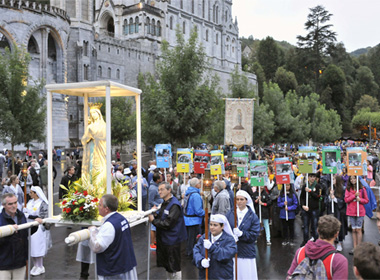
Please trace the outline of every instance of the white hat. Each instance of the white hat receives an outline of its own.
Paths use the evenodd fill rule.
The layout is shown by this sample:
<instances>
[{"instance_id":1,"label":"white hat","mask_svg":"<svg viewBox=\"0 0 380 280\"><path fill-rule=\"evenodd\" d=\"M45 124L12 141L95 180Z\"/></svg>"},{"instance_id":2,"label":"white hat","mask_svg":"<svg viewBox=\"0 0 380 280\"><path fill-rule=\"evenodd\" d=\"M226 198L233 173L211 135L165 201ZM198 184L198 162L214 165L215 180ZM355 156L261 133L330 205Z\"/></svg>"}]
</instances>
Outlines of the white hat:
<instances>
[{"instance_id":1,"label":"white hat","mask_svg":"<svg viewBox=\"0 0 380 280\"><path fill-rule=\"evenodd\" d=\"M125 168L123 173L125 174L123 175L127 175L131 174L131 172L130 168Z\"/></svg>"},{"instance_id":2,"label":"white hat","mask_svg":"<svg viewBox=\"0 0 380 280\"><path fill-rule=\"evenodd\" d=\"M47 199L41 188L37 186L32 186L31 189L31 191L33 191L37 194L39 198L45 202L47 204L49 204Z\"/></svg>"},{"instance_id":3,"label":"white hat","mask_svg":"<svg viewBox=\"0 0 380 280\"><path fill-rule=\"evenodd\" d=\"M223 230L228 234L234 237L235 238L234 234L233 233L229 223L226 217L227 216L225 216L221 214L215 214L210 216L210 221L212 222L223 223L224 225L224 226Z\"/></svg>"},{"instance_id":4,"label":"white hat","mask_svg":"<svg viewBox=\"0 0 380 280\"><path fill-rule=\"evenodd\" d=\"M247 200L247 205L251 208L254 213L255 213L255 210L253 206L253 202L250 196L247 192L243 190L239 190L236 194L236 198L238 196L242 196L246 198Z\"/></svg>"},{"instance_id":5,"label":"white hat","mask_svg":"<svg viewBox=\"0 0 380 280\"><path fill-rule=\"evenodd\" d=\"M148 170L151 171L153 171L158 168L157 167L156 165L151 165Z\"/></svg>"}]
</instances>

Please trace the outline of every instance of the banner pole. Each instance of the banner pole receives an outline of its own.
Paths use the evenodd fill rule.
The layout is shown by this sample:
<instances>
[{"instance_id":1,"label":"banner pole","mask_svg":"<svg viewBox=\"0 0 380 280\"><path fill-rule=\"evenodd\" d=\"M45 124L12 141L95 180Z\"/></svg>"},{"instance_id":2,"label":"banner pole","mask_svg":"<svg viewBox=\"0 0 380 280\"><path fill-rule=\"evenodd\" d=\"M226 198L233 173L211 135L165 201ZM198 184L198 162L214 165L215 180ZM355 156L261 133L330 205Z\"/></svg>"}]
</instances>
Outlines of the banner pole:
<instances>
[{"instance_id":1,"label":"banner pole","mask_svg":"<svg viewBox=\"0 0 380 280\"><path fill-rule=\"evenodd\" d=\"M260 225L262 223L262 219L261 208L261 186L259 186L259 197L260 195L259 204L259 213Z\"/></svg>"},{"instance_id":2,"label":"banner pole","mask_svg":"<svg viewBox=\"0 0 380 280\"><path fill-rule=\"evenodd\" d=\"M333 174L331 174L331 190L334 191L333 180ZM332 198L332 212L334 215L334 201Z\"/></svg>"},{"instance_id":3,"label":"banner pole","mask_svg":"<svg viewBox=\"0 0 380 280\"><path fill-rule=\"evenodd\" d=\"M286 206L285 204L286 217L286 221L288 221L288 216L287 203L287 199L286 186L287 185L283 184L283 188L286 188L284 190L285 198Z\"/></svg>"},{"instance_id":4,"label":"banner pole","mask_svg":"<svg viewBox=\"0 0 380 280\"><path fill-rule=\"evenodd\" d=\"M357 193L359 193L359 176L356 176L357 182ZM359 217L359 201L357 201L357 217Z\"/></svg>"},{"instance_id":5,"label":"banner pole","mask_svg":"<svg viewBox=\"0 0 380 280\"><path fill-rule=\"evenodd\" d=\"M308 208L308 204L309 192L306 192L306 205ZM306 188L308 188L308 172L306 175Z\"/></svg>"}]
</instances>

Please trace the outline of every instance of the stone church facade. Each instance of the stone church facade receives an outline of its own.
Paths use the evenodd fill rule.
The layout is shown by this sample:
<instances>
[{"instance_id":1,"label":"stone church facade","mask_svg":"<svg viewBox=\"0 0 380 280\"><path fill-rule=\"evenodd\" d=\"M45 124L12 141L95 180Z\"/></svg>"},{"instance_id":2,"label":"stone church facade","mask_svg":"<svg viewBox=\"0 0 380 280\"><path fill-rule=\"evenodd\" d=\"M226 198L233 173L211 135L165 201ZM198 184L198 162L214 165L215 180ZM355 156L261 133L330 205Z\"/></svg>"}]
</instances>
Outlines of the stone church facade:
<instances>
[{"instance_id":1,"label":"stone church facade","mask_svg":"<svg viewBox=\"0 0 380 280\"><path fill-rule=\"evenodd\" d=\"M26 46L31 55L30 74L33 79L45 79L46 83L76 82L102 80L110 80L136 87L138 74L149 72L154 73L156 64L160 57L160 44L165 39L172 47L176 44L175 28L180 28L186 38L189 38L191 29L197 28L199 38L209 59L212 71L220 76L220 87L227 94L230 74L237 65L241 69L241 48L237 20L231 17L232 0L171 0L167 1L155 0L71 0L26 1L0 0L0 49L14 44ZM54 112L53 116L54 129L53 141L55 146L66 147L77 144L83 132L83 102L80 98L57 95L53 99ZM256 84L255 75L247 74L252 83Z\"/></svg>"}]
</instances>

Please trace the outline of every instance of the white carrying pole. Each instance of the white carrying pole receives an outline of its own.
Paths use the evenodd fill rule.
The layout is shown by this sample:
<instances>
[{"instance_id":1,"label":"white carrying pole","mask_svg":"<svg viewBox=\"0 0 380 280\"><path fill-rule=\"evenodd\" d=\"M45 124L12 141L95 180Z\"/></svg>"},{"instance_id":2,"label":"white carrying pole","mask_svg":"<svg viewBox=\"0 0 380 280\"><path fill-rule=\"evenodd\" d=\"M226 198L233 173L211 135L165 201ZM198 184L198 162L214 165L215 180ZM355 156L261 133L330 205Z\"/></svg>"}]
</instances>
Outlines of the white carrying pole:
<instances>
[{"instance_id":1,"label":"white carrying pole","mask_svg":"<svg viewBox=\"0 0 380 280\"><path fill-rule=\"evenodd\" d=\"M287 198L286 187L285 185L282 187L286 188L284 190L285 198L285 202L287 202ZM286 221L288 221L288 210L286 210ZM285 208L287 208L287 205L285 205Z\"/></svg>"},{"instance_id":2,"label":"white carrying pole","mask_svg":"<svg viewBox=\"0 0 380 280\"><path fill-rule=\"evenodd\" d=\"M186 186L186 182L185 173L183 173L183 182L184 186Z\"/></svg>"},{"instance_id":3,"label":"white carrying pole","mask_svg":"<svg viewBox=\"0 0 380 280\"><path fill-rule=\"evenodd\" d=\"M142 168L142 157L141 150L142 152L141 143L141 95L139 94L135 96L136 108L136 140L137 166L137 210L141 212L142 210L142 176L141 172Z\"/></svg>"},{"instance_id":4,"label":"white carrying pole","mask_svg":"<svg viewBox=\"0 0 380 280\"><path fill-rule=\"evenodd\" d=\"M261 206L261 199L260 197L259 204L259 214L260 224L262 221ZM259 186L259 195L261 198L261 186Z\"/></svg>"},{"instance_id":5,"label":"white carrying pole","mask_svg":"<svg viewBox=\"0 0 380 280\"><path fill-rule=\"evenodd\" d=\"M356 176L357 186L357 193L359 193L359 178L360 177ZM359 201L357 201L357 217L359 217ZM357 196L360 197L360 196L361 195Z\"/></svg>"},{"instance_id":6,"label":"white carrying pole","mask_svg":"<svg viewBox=\"0 0 380 280\"><path fill-rule=\"evenodd\" d=\"M203 180L204 174L201 174L201 191L203 194Z\"/></svg>"},{"instance_id":7,"label":"white carrying pole","mask_svg":"<svg viewBox=\"0 0 380 280\"><path fill-rule=\"evenodd\" d=\"M165 177L164 181L167 182L167 175L166 168L164 168L164 177Z\"/></svg>"},{"instance_id":8,"label":"white carrying pole","mask_svg":"<svg viewBox=\"0 0 380 280\"><path fill-rule=\"evenodd\" d=\"M53 111L52 104L52 97L53 93L49 91L47 93L47 147L48 159L50 163L49 165L48 163L48 187L48 200L49 204L48 209L48 217L50 218L52 217L54 212L53 211L54 204L53 199L53 165L54 163L52 159L52 149L53 145L52 140L52 109Z\"/></svg>"},{"instance_id":9,"label":"white carrying pole","mask_svg":"<svg viewBox=\"0 0 380 280\"><path fill-rule=\"evenodd\" d=\"M308 208L308 204L309 192L306 192L306 205ZM306 188L308 188L309 187L308 182L308 172L306 175Z\"/></svg>"},{"instance_id":10,"label":"white carrying pole","mask_svg":"<svg viewBox=\"0 0 380 280\"><path fill-rule=\"evenodd\" d=\"M333 174L331 174L331 190L335 191L334 190L333 181ZM331 203L332 203L331 207L332 205L332 212L334 215L334 200L332 199Z\"/></svg>"},{"instance_id":11,"label":"white carrying pole","mask_svg":"<svg viewBox=\"0 0 380 280\"><path fill-rule=\"evenodd\" d=\"M151 222L148 222L148 247L147 245L148 249L148 253L147 270L147 280L151 279L150 278L150 262L151 258L150 254L151 256L150 248L151 238L150 234L151 228Z\"/></svg>"},{"instance_id":12,"label":"white carrying pole","mask_svg":"<svg viewBox=\"0 0 380 280\"><path fill-rule=\"evenodd\" d=\"M241 177L237 177L239 178L239 185L241 185Z\"/></svg>"},{"instance_id":13,"label":"white carrying pole","mask_svg":"<svg viewBox=\"0 0 380 280\"><path fill-rule=\"evenodd\" d=\"M28 228L28 262L27 269L28 267L27 275L27 279L30 280L31 262L31 228Z\"/></svg>"},{"instance_id":14,"label":"white carrying pole","mask_svg":"<svg viewBox=\"0 0 380 280\"><path fill-rule=\"evenodd\" d=\"M106 175L107 173L106 180L107 194L112 194L111 179L112 179L111 172L112 163L111 162L111 99L111 94L110 85L106 86L106 96L105 100L106 106Z\"/></svg>"}]
</instances>

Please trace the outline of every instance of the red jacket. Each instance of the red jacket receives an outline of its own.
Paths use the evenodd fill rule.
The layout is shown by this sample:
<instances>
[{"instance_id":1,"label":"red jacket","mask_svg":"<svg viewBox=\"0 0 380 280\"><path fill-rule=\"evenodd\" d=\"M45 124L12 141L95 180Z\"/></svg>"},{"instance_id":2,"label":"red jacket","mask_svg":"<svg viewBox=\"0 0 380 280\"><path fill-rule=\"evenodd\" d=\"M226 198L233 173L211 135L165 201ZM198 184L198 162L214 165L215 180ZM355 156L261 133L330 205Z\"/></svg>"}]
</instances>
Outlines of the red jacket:
<instances>
[{"instance_id":1,"label":"red jacket","mask_svg":"<svg viewBox=\"0 0 380 280\"><path fill-rule=\"evenodd\" d=\"M351 189L349 192L347 188L345 192L345 197L344 199L347 204L347 208L346 213L347 216L357 216L357 203L355 199L356 198L355 193L356 193L356 189ZM364 217L366 213L364 205L368 203L369 201L365 187L363 187L363 188L359 190L359 195L360 199L359 206L359 216Z\"/></svg>"}]
</instances>

